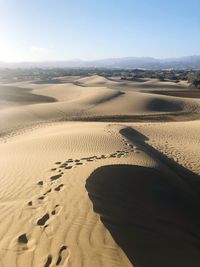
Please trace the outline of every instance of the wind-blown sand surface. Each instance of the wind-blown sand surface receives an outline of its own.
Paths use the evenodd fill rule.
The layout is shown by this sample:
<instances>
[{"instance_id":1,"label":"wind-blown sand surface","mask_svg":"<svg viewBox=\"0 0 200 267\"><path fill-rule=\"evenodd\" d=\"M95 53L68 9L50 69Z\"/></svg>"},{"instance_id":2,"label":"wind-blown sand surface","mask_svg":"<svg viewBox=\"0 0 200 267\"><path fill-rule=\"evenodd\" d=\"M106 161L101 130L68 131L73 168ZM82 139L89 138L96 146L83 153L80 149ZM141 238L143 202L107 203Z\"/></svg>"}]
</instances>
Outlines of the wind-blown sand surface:
<instances>
[{"instance_id":1,"label":"wind-blown sand surface","mask_svg":"<svg viewBox=\"0 0 200 267\"><path fill-rule=\"evenodd\" d=\"M200 124L199 115L200 99L188 97L155 94L153 89L170 92L170 86L179 94L178 90L190 92L185 83L176 85L154 81L145 81L138 86L134 83L109 80L98 76L80 78L78 77L63 78L50 82L24 82L0 86L0 170L0 267L16 267L91 266L126 267L130 266L143 267L199 267L200 259L200 217L199 213L200 201ZM150 84L150 90L146 84Z\"/></svg>"}]
</instances>

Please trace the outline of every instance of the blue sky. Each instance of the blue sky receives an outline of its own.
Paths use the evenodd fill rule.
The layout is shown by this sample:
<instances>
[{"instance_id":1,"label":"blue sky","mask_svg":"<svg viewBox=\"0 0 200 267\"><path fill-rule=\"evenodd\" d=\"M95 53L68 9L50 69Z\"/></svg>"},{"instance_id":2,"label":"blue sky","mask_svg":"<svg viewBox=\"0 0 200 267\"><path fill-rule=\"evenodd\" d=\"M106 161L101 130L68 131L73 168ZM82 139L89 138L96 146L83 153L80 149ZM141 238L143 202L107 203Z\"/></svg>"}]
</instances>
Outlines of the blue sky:
<instances>
[{"instance_id":1,"label":"blue sky","mask_svg":"<svg viewBox=\"0 0 200 267\"><path fill-rule=\"evenodd\" d=\"M89 60L114 57L137 56L147 56L160 58L186 56L191 55L200 54L200 0L192 0L188 1L184 0L110 0L0 0L0 30L1 34L0 47L0 61L28 61L61 60L80 59Z\"/></svg>"}]
</instances>

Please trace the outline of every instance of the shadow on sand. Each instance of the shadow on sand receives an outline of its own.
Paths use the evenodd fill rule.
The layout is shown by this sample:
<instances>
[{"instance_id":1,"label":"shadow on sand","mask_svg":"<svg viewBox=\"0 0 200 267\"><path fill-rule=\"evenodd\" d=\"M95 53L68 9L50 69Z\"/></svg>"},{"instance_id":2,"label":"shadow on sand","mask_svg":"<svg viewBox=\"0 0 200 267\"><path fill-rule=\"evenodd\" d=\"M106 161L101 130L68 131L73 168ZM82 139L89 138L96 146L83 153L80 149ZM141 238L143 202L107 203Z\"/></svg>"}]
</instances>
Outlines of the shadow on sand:
<instances>
[{"instance_id":1,"label":"shadow on sand","mask_svg":"<svg viewBox=\"0 0 200 267\"><path fill-rule=\"evenodd\" d=\"M113 165L103 166L95 170L87 180L86 187L89 197L93 203L94 211L100 214L100 218L105 226L109 231L116 242L126 254L133 265L137 267L200 267L200 208L199 191L194 186L189 184L190 177L197 179L199 177L191 172L190 176L186 176L190 172L177 164L178 163L171 164L165 156L161 157L159 152L144 142L148 139L138 132L129 128L125 128L121 133L129 139L134 138L134 142L141 145L146 150L150 148L149 154L153 152L153 157L160 159L172 172L168 172L146 167L131 165Z\"/></svg>"}]
</instances>

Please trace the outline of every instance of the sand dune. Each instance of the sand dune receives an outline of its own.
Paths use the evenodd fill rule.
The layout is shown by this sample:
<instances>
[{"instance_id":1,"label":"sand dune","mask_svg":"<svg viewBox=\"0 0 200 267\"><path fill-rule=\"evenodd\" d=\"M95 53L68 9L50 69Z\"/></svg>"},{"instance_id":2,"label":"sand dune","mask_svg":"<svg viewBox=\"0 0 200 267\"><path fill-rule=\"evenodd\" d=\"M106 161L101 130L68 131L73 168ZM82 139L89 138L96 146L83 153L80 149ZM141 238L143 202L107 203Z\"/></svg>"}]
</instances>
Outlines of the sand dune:
<instances>
[{"instance_id":1,"label":"sand dune","mask_svg":"<svg viewBox=\"0 0 200 267\"><path fill-rule=\"evenodd\" d=\"M47 84L37 85L28 83L26 87L31 88L34 97L36 96L40 101L53 99L58 102L31 104L24 106L14 107L12 106L1 112L0 119L1 131L6 132L11 131L12 127L17 128L23 125L32 125L48 121L72 120L108 120L112 121L112 117L119 121L123 119L131 120L132 121L142 119L144 115L146 119L154 117L155 120L170 114L170 113L179 115L184 114L192 115L199 112L200 100L198 99L192 99L159 95L151 93L131 92L127 92L123 90L110 89L106 87L83 87L75 85L71 83L65 84ZM101 79L95 76L94 78L90 77L86 79L96 80ZM24 88L25 84L24 83L22 88L17 90L26 92Z\"/></svg>"},{"instance_id":2,"label":"sand dune","mask_svg":"<svg viewBox=\"0 0 200 267\"><path fill-rule=\"evenodd\" d=\"M62 77L52 82L32 82L14 83L1 90L0 102L2 106L0 114L0 241L0 267L51 267L56 266L91 267L95 266L124 267L134 266L139 267L199 267L200 258L199 247L199 211L200 140L199 99L168 96L147 92L146 84L157 90L163 85L157 81L145 81L140 83L140 88L134 83L128 83L123 86L123 82L111 81L96 75L92 77ZM179 84L176 89L184 87L187 92L187 85ZM92 122L88 120L99 120L99 122Z\"/></svg>"},{"instance_id":3,"label":"sand dune","mask_svg":"<svg viewBox=\"0 0 200 267\"><path fill-rule=\"evenodd\" d=\"M85 180L93 169L103 164L112 163L111 155L120 149L119 156L116 161L125 160L126 154L119 138L114 138L105 132L107 126L96 124L86 126L81 123L67 123L54 125L25 133L19 136L11 138L9 142L1 145L1 155L0 159L1 173L1 218L7 216L0 225L0 229L9 233L2 238L0 243L1 251L1 258L0 262L2 266L21 266L25 264L29 266L45 266L49 256L52 260L52 265L56 265L61 247L66 246L62 256L62 266L101 266L102 261L111 266L131 266L123 253L112 239L109 233L100 223L98 216L94 214L85 189ZM19 242L19 236L26 234L28 242ZM7 168L8 164L12 168ZM13 215L8 217L8 213Z\"/></svg>"},{"instance_id":4,"label":"sand dune","mask_svg":"<svg viewBox=\"0 0 200 267\"><path fill-rule=\"evenodd\" d=\"M5 108L11 106L18 106L23 105L46 102L45 103L51 102L55 102L55 100L54 98L43 95L39 95L35 94L29 89L25 88L21 88L16 86L0 85L0 109Z\"/></svg>"},{"instance_id":5,"label":"sand dune","mask_svg":"<svg viewBox=\"0 0 200 267\"><path fill-rule=\"evenodd\" d=\"M77 79L76 81L79 85L84 86L100 86L104 85L115 84L115 82L113 81L111 81L101 76L97 75L93 75L93 76L86 77Z\"/></svg>"}]
</instances>

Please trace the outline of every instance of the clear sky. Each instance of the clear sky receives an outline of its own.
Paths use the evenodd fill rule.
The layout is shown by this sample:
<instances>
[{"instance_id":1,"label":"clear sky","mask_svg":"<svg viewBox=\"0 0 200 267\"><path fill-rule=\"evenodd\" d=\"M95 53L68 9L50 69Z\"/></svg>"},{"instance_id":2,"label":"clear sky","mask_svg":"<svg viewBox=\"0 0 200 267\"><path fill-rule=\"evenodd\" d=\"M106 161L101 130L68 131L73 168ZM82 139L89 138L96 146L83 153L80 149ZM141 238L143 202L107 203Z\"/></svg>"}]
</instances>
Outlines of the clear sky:
<instances>
[{"instance_id":1,"label":"clear sky","mask_svg":"<svg viewBox=\"0 0 200 267\"><path fill-rule=\"evenodd\" d=\"M193 55L200 55L200 0L92 0L0 0L0 61L33 61L56 60L85 59L88 60L106 58L132 56L147 56L159 58L184 56Z\"/></svg>"}]
</instances>

